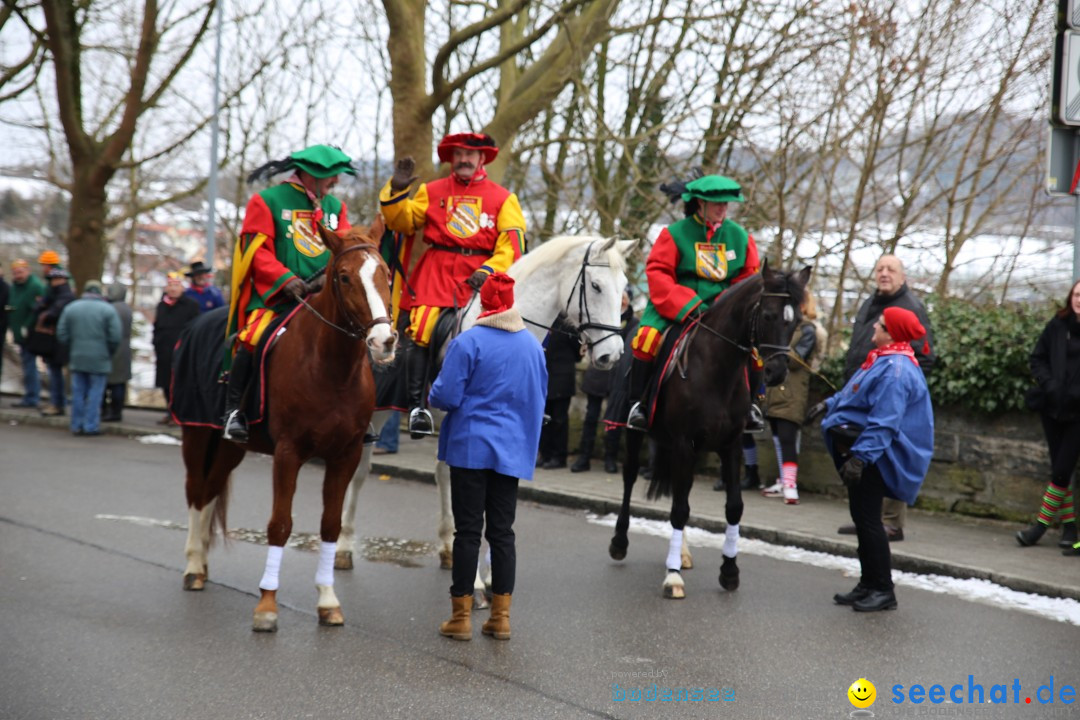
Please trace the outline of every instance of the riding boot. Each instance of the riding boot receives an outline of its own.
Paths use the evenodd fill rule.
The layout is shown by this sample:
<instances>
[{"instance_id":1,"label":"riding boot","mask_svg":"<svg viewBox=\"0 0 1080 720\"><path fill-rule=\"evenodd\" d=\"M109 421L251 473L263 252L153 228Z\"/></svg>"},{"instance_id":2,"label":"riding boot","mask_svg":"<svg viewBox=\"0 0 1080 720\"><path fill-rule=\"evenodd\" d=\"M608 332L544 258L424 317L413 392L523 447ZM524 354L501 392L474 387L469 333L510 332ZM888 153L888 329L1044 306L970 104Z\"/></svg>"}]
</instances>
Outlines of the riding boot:
<instances>
[{"instance_id":1,"label":"riding boot","mask_svg":"<svg viewBox=\"0 0 1080 720\"><path fill-rule=\"evenodd\" d=\"M231 365L226 395L225 422L223 433L223 438L239 443L246 443L249 438L247 421L243 413L242 403L248 387L253 361L252 353L242 346L237 349Z\"/></svg>"},{"instance_id":2,"label":"riding boot","mask_svg":"<svg viewBox=\"0 0 1080 720\"><path fill-rule=\"evenodd\" d=\"M412 439L418 439L433 434L433 419L430 413L424 406L424 393L427 382L428 348L419 346L414 342L410 341L405 343L404 352L407 401L410 411L408 422L408 428Z\"/></svg>"},{"instance_id":3,"label":"riding boot","mask_svg":"<svg viewBox=\"0 0 1080 720\"><path fill-rule=\"evenodd\" d=\"M627 421L627 429L644 432L648 431L648 420L646 410L643 406L641 400L651 375L653 362L644 360L634 357L632 361L630 373L629 396L631 407Z\"/></svg>"}]
</instances>

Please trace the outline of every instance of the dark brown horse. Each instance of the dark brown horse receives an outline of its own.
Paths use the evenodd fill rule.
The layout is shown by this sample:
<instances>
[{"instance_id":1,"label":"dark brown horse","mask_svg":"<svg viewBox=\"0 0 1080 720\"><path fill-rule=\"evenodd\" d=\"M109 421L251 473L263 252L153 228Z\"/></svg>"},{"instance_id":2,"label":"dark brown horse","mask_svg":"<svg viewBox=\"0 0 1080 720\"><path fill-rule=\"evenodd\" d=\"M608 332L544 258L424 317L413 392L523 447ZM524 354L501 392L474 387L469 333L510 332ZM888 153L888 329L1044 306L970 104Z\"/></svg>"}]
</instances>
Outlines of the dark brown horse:
<instances>
[{"instance_id":1,"label":"dark brown horse","mask_svg":"<svg viewBox=\"0 0 1080 720\"><path fill-rule=\"evenodd\" d=\"M333 589L333 561L340 528L344 495L363 452L362 440L374 410L374 383L370 362L387 363L393 360L397 338L388 318L390 303L389 272L376 247L384 229L380 218L370 229L354 228L341 238L317 223L320 236L332 254L323 288L307 299L307 307L299 309L268 357L264 378L267 401L262 426L253 426L250 442L242 446L222 439L220 429L184 425L182 440L189 519L184 589L202 590L207 577L207 552L214 522L224 531L227 489L231 473L249 450L273 456L273 506L267 529L269 548L264 575L260 583L262 595L254 613L254 631L277 630L276 592L283 548L292 530L292 504L299 468L315 456L325 461L320 559L316 579L319 624L342 625L345 620Z\"/></svg>"},{"instance_id":2,"label":"dark brown horse","mask_svg":"<svg viewBox=\"0 0 1080 720\"><path fill-rule=\"evenodd\" d=\"M666 562L667 571L663 587L665 598L684 598L685 592L680 569L691 566L683 535L690 509L688 500L698 453L716 451L722 461L722 476L727 494L725 508L727 525L719 583L729 591L738 588L737 542L743 505L738 474L741 437L751 398L744 372L752 352L762 351L766 384L776 385L786 378L788 346L800 319L800 308L811 269L806 268L797 273L773 272L765 263L761 272L726 290L702 316L697 327L688 331L684 371L675 370L661 387L649 433L658 445L648 497L673 496L670 517L673 531ZM609 553L617 561L625 558L628 545L630 498L639 467L639 453L645 434L631 431L627 435L627 461L623 467L624 495Z\"/></svg>"}]
</instances>

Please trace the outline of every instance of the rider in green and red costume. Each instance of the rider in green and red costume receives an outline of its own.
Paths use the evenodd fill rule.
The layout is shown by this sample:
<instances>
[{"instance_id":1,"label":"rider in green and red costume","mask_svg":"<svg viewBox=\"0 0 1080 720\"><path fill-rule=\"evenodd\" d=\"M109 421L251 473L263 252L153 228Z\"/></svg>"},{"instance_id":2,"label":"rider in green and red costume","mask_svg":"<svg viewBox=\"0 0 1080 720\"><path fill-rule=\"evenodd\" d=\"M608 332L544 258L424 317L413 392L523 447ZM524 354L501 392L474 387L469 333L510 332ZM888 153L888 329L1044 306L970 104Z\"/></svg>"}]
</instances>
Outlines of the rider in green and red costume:
<instances>
[{"instance_id":1,"label":"rider in green and red costume","mask_svg":"<svg viewBox=\"0 0 1080 720\"><path fill-rule=\"evenodd\" d=\"M645 266L650 298L632 343L633 358L630 386L631 409L627 421L628 429L646 431L648 421L646 411L640 401L652 370L664 330L670 325L704 312L715 299L730 286L759 271L759 259L755 241L743 227L727 217L729 202L745 202L740 185L732 179L718 175L708 175L689 182L682 196L686 217L662 230L650 252Z\"/></svg>"},{"instance_id":2,"label":"rider in green and red costume","mask_svg":"<svg viewBox=\"0 0 1080 720\"><path fill-rule=\"evenodd\" d=\"M234 254L228 334L238 333L230 370L225 417L224 438L245 443L248 438L247 423L240 406L251 374L253 352L264 332L276 316L290 309L305 295L321 286L322 275L314 282L305 282L327 266L332 253L322 244L315 222L339 234L351 228L345 204L329 193L342 173L356 175L351 159L337 147L316 145L293 153L288 158L265 164L248 177L249 182L292 170L292 174L280 183L255 194L247 205L244 221Z\"/></svg>"}]
</instances>

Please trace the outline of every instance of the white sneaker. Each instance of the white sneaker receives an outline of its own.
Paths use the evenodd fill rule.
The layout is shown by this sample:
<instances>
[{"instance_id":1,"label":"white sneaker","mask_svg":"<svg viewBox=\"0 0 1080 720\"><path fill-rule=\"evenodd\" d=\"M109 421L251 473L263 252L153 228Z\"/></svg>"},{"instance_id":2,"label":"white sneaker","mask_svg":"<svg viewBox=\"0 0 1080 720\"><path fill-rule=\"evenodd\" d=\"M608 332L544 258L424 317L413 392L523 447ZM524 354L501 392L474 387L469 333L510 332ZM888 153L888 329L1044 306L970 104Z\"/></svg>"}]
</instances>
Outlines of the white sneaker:
<instances>
[{"instance_id":1,"label":"white sneaker","mask_svg":"<svg viewBox=\"0 0 1080 720\"><path fill-rule=\"evenodd\" d=\"M761 489L761 492L764 497L782 497L783 493L783 487L778 479L773 485Z\"/></svg>"},{"instance_id":2,"label":"white sneaker","mask_svg":"<svg viewBox=\"0 0 1080 720\"><path fill-rule=\"evenodd\" d=\"M785 486L782 491L785 504L794 505L799 504L799 498L796 486L792 485L793 486Z\"/></svg>"}]
</instances>

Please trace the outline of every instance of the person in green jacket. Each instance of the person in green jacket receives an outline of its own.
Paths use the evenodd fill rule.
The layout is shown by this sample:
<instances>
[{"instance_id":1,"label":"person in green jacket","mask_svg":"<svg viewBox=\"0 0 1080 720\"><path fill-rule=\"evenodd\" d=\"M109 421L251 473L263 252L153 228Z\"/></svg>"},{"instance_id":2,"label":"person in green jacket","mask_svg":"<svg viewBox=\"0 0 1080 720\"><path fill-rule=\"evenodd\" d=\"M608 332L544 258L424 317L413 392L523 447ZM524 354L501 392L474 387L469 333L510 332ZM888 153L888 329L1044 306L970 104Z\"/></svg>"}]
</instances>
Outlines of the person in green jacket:
<instances>
[{"instance_id":1,"label":"person in green jacket","mask_svg":"<svg viewBox=\"0 0 1080 720\"><path fill-rule=\"evenodd\" d=\"M57 338L68 350L72 395L70 430L75 435L100 435L100 414L102 399L109 374L112 368L112 356L120 345L121 327L119 315L102 295L101 283L91 280L86 283L82 296L63 308L57 328Z\"/></svg>"},{"instance_id":2,"label":"person in green jacket","mask_svg":"<svg viewBox=\"0 0 1080 720\"><path fill-rule=\"evenodd\" d=\"M8 319L13 341L18 346L23 371L24 393L22 399L13 407L34 408L38 407L40 399L40 380L36 356L27 349L26 344L28 334L34 323L35 317L34 310L37 302L45 293L45 286L43 280L33 273L28 260L16 259L11 263L12 281L7 308L9 312Z\"/></svg>"}]
</instances>

